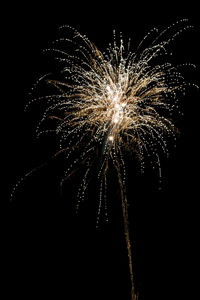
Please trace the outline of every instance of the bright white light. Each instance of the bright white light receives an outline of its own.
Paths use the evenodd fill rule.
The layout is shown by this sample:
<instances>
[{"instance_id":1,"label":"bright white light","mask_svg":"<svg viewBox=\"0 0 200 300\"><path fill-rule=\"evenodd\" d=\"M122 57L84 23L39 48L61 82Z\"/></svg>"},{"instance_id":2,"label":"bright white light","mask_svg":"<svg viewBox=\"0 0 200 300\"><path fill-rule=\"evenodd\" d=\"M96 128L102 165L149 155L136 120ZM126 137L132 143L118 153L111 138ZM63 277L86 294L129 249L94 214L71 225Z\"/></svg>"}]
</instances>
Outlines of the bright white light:
<instances>
[{"instance_id":1,"label":"bright white light","mask_svg":"<svg viewBox=\"0 0 200 300\"><path fill-rule=\"evenodd\" d=\"M118 121L120 120L116 117L113 122L116 123L120 122Z\"/></svg>"},{"instance_id":2,"label":"bright white light","mask_svg":"<svg viewBox=\"0 0 200 300\"><path fill-rule=\"evenodd\" d=\"M114 137L113 136L109 136L108 139L111 141L113 141Z\"/></svg>"},{"instance_id":3,"label":"bright white light","mask_svg":"<svg viewBox=\"0 0 200 300\"><path fill-rule=\"evenodd\" d=\"M113 101L116 102L118 100L118 96L117 95L113 97Z\"/></svg>"},{"instance_id":4,"label":"bright white light","mask_svg":"<svg viewBox=\"0 0 200 300\"><path fill-rule=\"evenodd\" d=\"M108 85L106 88L109 93L111 90L110 86Z\"/></svg>"}]
</instances>

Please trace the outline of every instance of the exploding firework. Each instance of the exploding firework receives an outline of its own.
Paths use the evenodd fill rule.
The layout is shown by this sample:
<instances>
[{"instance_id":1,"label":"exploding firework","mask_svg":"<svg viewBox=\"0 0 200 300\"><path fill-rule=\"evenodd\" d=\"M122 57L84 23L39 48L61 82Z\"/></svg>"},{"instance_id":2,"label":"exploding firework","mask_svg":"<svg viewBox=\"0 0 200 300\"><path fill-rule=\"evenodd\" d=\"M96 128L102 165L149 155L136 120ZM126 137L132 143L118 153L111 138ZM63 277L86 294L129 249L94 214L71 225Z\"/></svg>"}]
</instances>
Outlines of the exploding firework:
<instances>
[{"instance_id":1,"label":"exploding firework","mask_svg":"<svg viewBox=\"0 0 200 300\"><path fill-rule=\"evenodd\" d=\"M160 175L160 152L168 153L167 141L171 138L176 139L177 129L172 118L177 112L177 101L180 95L184 93L189 84L184 78L178 67L167 61L169 44L183 31L191 27L187 24L167 38L168 34L178 25L183 24L188 21L183 19L179 23L175 23L160 33L155 29L151 30L140 43L135 51L131 51L130 40L125 47L122 36L117 43L114 32L114 42L107 48L105 52L101 52L89 39L70 26L62 26L62 30L68 34L54 42L54 46L45 50L54 54L59 66L57 73L49 73L41 78L38 82L43 82L56 90L53 94L42 96L29 102L28 106L36 100L41 100L46 106L43 116L37 128L38 136L53 129L43 129L46 120L50 119L56 121L56 126L53 130L60 138L60 149L56 154L64 153L69 165L64 175L61 185L78 169L83 166L84 173L78 194L77 209L84 197L88 184L88 180L95 168L100 187L97 223L104 204L106 209L106 195L108 170L111 165L115 168L120 189L126 242L128 252L130 273L132 288L132 299L136 299L133 276L131 246L128 225L128 212L125 181L126 177L124 158L127 152L134 152L140 163L142 172L144 168L144 161L146 156L150 157L152 161L158 167ZM150 37L151 41L147 47L143 47Z\"/></svg>"}]
</instances>

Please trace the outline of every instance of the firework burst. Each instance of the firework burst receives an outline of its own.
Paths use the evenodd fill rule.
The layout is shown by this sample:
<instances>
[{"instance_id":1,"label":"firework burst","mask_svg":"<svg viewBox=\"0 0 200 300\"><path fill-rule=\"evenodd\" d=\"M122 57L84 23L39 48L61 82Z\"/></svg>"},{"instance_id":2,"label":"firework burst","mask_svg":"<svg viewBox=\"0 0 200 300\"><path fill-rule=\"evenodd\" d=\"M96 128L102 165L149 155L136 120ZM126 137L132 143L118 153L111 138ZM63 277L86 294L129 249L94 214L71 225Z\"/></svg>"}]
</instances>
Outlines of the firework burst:
<instances>
[{"instance_id":1,"label":"firework burst","mask_svg":"<svg viewBox=\"0 0 200 300\"><path fill-rule=\"evenodd\" d=\"M131 51L129 41L126 47L121 36L118 44L114 35L114 42L102 53L88 38L69 26L62 26L62 30L67 32L67 36L55 41L53 47L44 51L54 53L59 66L56 79L54 73L48 74L42 77L38 82L45 82L55 89L55 93L31 100L27 107L36 100L43 100L47 105L37 129L37 134L40 135L53 130L44 130L43 125L48 118L57 121L54 131L60 138L60 150L55 154L64 153L69 163L61 184L75 172L80 166L84 166L85 170L78 194L77 209L84 197L88 184L88 179L95 167L100 184L100 192L97 222L98 224L103 202L106 207L107 172L111 163L115 167L121 192L122 207L124 222L125 235L128 252L132 289L132 299L136 299L133 277L131 249L128 226L128 213L125 180L126 176L125 164L123 158L127 151L134 152L141 164L141 170L144 170L144 159L146 155L150 156L152 161L158 166L160 174L160 162L159 155L161 151L167 154L167 142L170 137L176 138L177 130L172 118L177 111L177 101L180 94L184 93L188 85L178 68L169 62L165 62L168 57L168 48L170 43L183 31L193 26L186 24L166 39L167 34L173 31L176 25L184 24L188 21L183 19L179 23L175 23L160 33L155 29L151 30L144 38L135 51ZM144 48L146 41L151 38L149 46ZM98 149L98 164L96 158Z\"/></svg>"}]
</instances>

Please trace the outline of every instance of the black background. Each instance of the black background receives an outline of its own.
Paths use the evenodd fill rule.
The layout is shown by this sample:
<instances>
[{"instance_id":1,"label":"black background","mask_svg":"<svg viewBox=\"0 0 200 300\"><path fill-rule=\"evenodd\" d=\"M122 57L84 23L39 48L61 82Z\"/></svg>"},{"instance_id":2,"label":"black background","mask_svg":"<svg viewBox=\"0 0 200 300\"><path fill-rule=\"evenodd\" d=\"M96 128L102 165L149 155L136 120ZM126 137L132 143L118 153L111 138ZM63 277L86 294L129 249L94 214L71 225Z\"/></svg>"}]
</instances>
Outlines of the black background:
<instances>
[{"instance_id":1,"label":"black background","mask_svg":"<svg viewBox=\"0 0 200 300\"><path fill-rule=\"evenodd\" d=\"M6 66L4 73L5 83L2 88L4 93L2 115L5 119L2 132L6 132L4 144L6 167L4 171L7 191L7 207L3 229L5 240L2 245L5 249L3 275L7 296L11 294L26 299L34 298L73 299L130 299L130 286L128 268L128 261L123 231L119 192L114 184L110 186L109 211L109 224L102 219L99 229L95 228L98 200L98 195L93 188L86 200L82 205L79 215L75 215L76 198L75 200L76 178L66 183L62 195L59 188L59 183L64 171L64 163L62 159L50 160L48 164L30 176L18 190L12 202L8 201L10 191L17 180L27 172L50 158L56 149L53 138L47 138L37 141L34 137L36 122L40 117L38 111L34 110L24 113L24 106L27 102L27 95L33 83L49 66L42 53L42 49L47 48L53 39L58 38L58 26L65 24L71 25L87 36L102 50L111 41L113 29L121 31L125 37L130 37L137 42L154 26L163 28L182 18L189 18L191 24L197 26L194 30L183 34L174 45L173 49L175 60L182 62L188 61L197 64L197 71L189 73L188 77L198 83L200 71L199 50L199 27L198 8L191 2L184 4L164 2L147 4L142 2L136 5L134 1L124 1L104 3L99 1L91 3L65 2L56 1L52 3L19 3L1 10L5 17L3 24L3 48L5 52L2 59ZM150 170L143 175L139 174L136 162L130 160L128 167L128 192L131 240L133 244L133 257L136 288L141 299L172 299L191 298L197 286L196 276L198 232L198 224L199 148L198 144L199 128L199 93L195 91L188 92L182 103L184 117L179 123L181 134L176 148L167 160L163 159L163 175L162 190L158 190L158 184Z\"/></svg>"}]
</instances>

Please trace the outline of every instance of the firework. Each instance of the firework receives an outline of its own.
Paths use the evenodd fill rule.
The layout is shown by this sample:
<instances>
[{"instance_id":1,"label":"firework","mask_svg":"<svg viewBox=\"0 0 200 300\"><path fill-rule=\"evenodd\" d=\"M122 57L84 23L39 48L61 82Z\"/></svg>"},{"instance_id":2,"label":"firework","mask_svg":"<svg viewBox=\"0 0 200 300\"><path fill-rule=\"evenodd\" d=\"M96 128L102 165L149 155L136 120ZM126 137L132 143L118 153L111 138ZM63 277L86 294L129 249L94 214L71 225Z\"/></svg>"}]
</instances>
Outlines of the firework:
<instances>
[{"instance_id":1,"label":"firework","mask_svg":"<svg viewBox=\"0 0 200 300\"><path fill-rule=\"evenodd\" d=\"M98 224L103 203L106 207L107 172L111 164L115 167L121 194L122 207L124 222L125 235L128 252L132 291L132 299L136 299L133 277L131 247L128 225L128 213L125 181L126 177L125 163L123 158L127 151L134 152L141 164L141 171L144 171L144 160L147 155L158 168L161 175L159 156L161 152L168 153L167 142L169 138L176 138L177 130L172 118L177 111L177 101L180 95L185 92L188 85L178 68L168 61L164 62L169 57L168 52L169 44L183 31L193 26L187 25L181 26L181 29L172 34L170 38L164 39L179 23L184 24L188 20L183 20L172 25L160 33L155 29L146 35L135 51L131 51L129 41L126 47L121 36L117 44L114 32L114 42L102 53L88 38L69 26L64 26L60 29L67 34L54 42L54 46L44 51L53 53L58 63L57 75L50 73L42 77L39 81L49 85L55 89L55 93L31 100L27 107L36 100L45 101L46 108L36 130L38 135L51 131L43 129L46 119L52 119L57 122L54 131L60 138L60 150L55 154L64 153L69 165L64 175L61 186L80 166L84 166L84 173L78 194L77 209L84 197L88 184L88 180L95 167L98 180L100 181L99 204L97 219ZM148 47L144 47L145 43L151 38ZM96 157L98 152L98 164Z\"/></svg>"}]
</instances>

